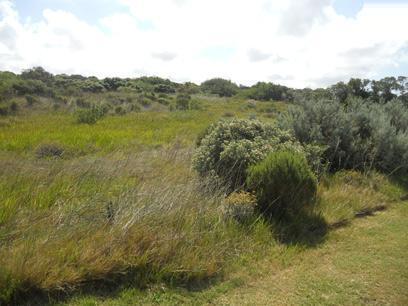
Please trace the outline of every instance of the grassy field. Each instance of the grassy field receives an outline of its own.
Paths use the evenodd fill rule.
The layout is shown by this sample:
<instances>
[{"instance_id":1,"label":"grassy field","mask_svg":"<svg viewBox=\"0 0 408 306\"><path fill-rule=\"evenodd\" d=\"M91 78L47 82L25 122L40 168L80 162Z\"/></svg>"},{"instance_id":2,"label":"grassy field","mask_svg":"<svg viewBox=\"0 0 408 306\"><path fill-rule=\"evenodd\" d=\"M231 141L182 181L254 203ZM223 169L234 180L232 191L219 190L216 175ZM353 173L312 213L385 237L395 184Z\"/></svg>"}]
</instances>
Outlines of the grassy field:
<instances>
[{"instance_id":1,"label":"grassy field","mask_svg":"<svg viewBox=\"0 0 408 306\"><path fill-rule=\"evenodd\" d=\"M186 304L203 305L406 305L408 301L408 265L407 256L408 244L406 240L408 209L408 203L400 202L388 210L354 220L351 225L330 231L324 243L314 248L301 248L294 246L274 246L267 249L263 258L243 257L235 265L227 278L223 281L198 291L191 291L183 289L171 289L161 286L155 286L146 292L131 288L120 290L112 297L80 296L60 305L151 305L161 304L168 305Z\"/></svg>"},{"instance_id":2,"label":"grassy field","mask_svg":"<svg viewBox=\"0 0 408 306\"><path fill-rule=\"evenodd\" d=\"M102 304L111 305L168 303L262 304L274 302L278 304L337 304L344 298L345 304L363 304L369 297L373 284L383 288L383 294L373 295L376 299L367 302L384 301L386 294L393 294L395 304L403 305L407 271L403 264L408 245L402 240L408 224L403 220L407 213L406 205L399 200L406 192L402 185L378 173L363 174L350 171L325 176L320 181L317 200L312 216L295 224L271 224L257 218L248 226L222 220L219 208L224 196L222 190L211 189L191 168L191 157L197 135L211 123L223 117L255 117L271 121L284 107L283 103L242 101L231 99L206 98L202 102L202 110L163 112L147 110L122 116L107 116L93 125L77 124L71 114L58 111L31 113L0 119L0 300L19 305L55 303L86 305ZM38 148L49 143L56 144L64 150L63 158L38 158ZM355 220L355 216L384 209L377 217ZM392 283L386 279L393 276L384 272L392 270L396 271ZM353 269L359 272L352 283L350 279ZM374 254L365 251L371 247L379 251Z\"/></svg>"}]
</instances>

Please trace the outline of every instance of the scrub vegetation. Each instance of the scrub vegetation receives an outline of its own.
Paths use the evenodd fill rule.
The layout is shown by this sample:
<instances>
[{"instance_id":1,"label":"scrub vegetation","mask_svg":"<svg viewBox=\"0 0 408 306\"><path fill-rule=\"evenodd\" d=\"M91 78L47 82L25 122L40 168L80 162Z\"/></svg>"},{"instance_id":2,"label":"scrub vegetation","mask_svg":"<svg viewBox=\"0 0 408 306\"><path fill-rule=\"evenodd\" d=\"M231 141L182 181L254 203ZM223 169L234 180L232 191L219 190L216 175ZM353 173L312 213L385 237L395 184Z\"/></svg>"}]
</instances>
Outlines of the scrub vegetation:
<instances>
[{"instance_id":1,"label":"scrub vegetation","mask_svg":"<svg viewBox=\"0 0 408 306\"><path fill-rule=\"evenodd\" d=\"M191 83L180 84L156 77L130 79L53 75L37 66L18 75L8 72L0 72L0 305L61 305L208 304L384 304L403 305L408 302L407 229L408 142L407 79L402 77L374 81L355 79L323 89L293 89L270 83L258 83L250 87L240 86L228 80L213 79L198 85Z\"/></svg>"}]
</instances>

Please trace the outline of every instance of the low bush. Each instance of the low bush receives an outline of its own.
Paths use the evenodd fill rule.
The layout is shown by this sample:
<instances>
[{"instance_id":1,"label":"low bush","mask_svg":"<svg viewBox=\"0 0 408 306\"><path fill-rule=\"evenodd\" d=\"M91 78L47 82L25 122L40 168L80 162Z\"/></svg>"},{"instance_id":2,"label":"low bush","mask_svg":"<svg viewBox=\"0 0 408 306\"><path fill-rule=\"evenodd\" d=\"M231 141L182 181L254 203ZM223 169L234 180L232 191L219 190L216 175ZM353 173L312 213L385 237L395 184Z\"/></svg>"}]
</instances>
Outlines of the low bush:
<instances>
[{"instance_id":1,"label":"low bush","mask_svg":"<svg viewBox=\"0 0 408 306\"><path fill-rule=\"evenodd\" d=\"M206 81L201 84L201 89L205 92L211 93L212 94L216 94L222 97L230 97L234 95L238 92L238 86L234 83L229 80L227 80L219 78L215 78Z\"/></svg>"},{"instance_id":2,"label":"low bush","mask_svg":"<svg viewBox=\"0 0 408 306\"><path fill-rule=\"evenodd\" d=\"M121 106L117 106L115 109L115 113L118 115L124 115L126 114L126 110Z\"/></svg>"},{"instance_id":3,"label":"low bush","mask_svg":"<svg viewBox=\"0 0 408 306\"><path fill-rule=\"evenodd\" d=\"M223 117L235 117L235 114L232 112L225 112L223 115Z\"/></svg>"},{"instance_id":4,"label":"low bush","mask_svg":"<svg viewBox=\"0 0 408 306\"><path fill-rule=\"evenodd\" d=\"M193 157L193 166L202 176L211 176L216 181L232 189L243 187L246 177L246 171L248 167L264 159L270 152L282 149L289 149L298 152L310 151L302 147L289 132L280 129L273 125L262 123L256 120L235 119L230 121L222 120L217 123L210 126L200 135L197 141L198 146Z\"/></svg>"},{"instance_id":5,"label":"low bush","mask_svg":"<svg viewBox=\"0 0 408 306\"><path fill-rule=\"evenodd\" d=\"M163 105L167 105L166 106L170 104L169 100L168 100L165 98L160 97L157 101L159 103Z\"/></svg>"},{"instance_id":6,"label":"low bush","mask_svg":"<svg viewBox=\"0 0 408 306\"><path fill-rule=\"evenodd\" d=\"M18 111L19 107L20 106L16 103L18 102L13 101L11 102L9 107L11 112L14 113L16 113Z\"/></svg>"},{"instance_id":7,"label":"low bush","mask_svg":"<svg viewBox=\"0 0 408 306\"><path fill-rule=\"evenodd\" d=\"M298 140L303 144L319 144L327 147L323 156L325 161L329 164L332 171L343 169L356 169L365 170L373 168L390 173L397 171L407 172L408 168L408 143L407 116L408 110L397 100L391 101L384 105L370 103L360 99L349 99L346 106L338 101L320 99L316 100L301 100L296 106L290 107L288 113L279 119L282 127L291 129Z\"/></svg>"},{"instance_id":8,"label":"low bush","mask_svg":"<svg viewBox=\"0 0 408 306\"><path fill-rule=\"evenodd\" d=\"M247 185L249 190L253 190L256 195L261 212L268 216L276 217L289 216L294 216L301 212L309 205L313 203L317 190L317 180L315 176L308 165L307 161L303 154L291 151L278 151L269 154L266 159L257 164L250 167L248 171Z\"/></svg>"},{"instance_id":9,"label":"low bush","mask_svg":"<svg viewBox=\"0 0 408 306\"><path fill-rule=\"evenodd\" d=\"M11 102L6 104L1 104L0 107L0 116L6 116L16 114L19 108L19 105L14 101Z\"/></svg>"},{"instance_id":10,"label":"low bush","mask_svg":"<svg viewBox=\"0 0 408 306\"><path fill-rule=\"evenodd\" d=\"M76 99L76 105L81 108L91 108L92 105L91 102L90 102L86 100L82 97Z\"/></svg>"},{"instance_id":11,"label":"low bush","mask_svg":"<svg viewBox=\"0 0 408 306\"><path fill-rule=\"evenodd\" d=\"M93 105L91 108L78 110L75 115L76 115L76 119L77 123L84 124L94 124L100 119L105 116L108 110L108 108L104 106L99 106Z\"/></svg>"},{"instance_id":12,"label":"low bush","mask_svg":"<svg viewBox=\"0 0 408 306\"><path fill-rule=\"evenodd\" d=\"M130 111L135 112L139 112L141 111L141 107L137 104L131 104L130 109Z\"/></svg>"},{"instance_id":13,"label":"low bush","mask_svg":"<svg viewBox=\"0 0 408 306\"><path fill-rule=\"evenodd\" d=\"M9 107L6 105L0 105L0 116L5 116L9 115Z\"/></svg>"},{"instance_id":14,"label":"low bush","mask_svg":"<svg viewBox=\"0 0 408 306\"><path fill-rule=\"evenodd\" d=\"M179 110L188 110L190 107L191 96L186 94L178 94L176 98L176 108Z\"/></svg>"},{"instance_id":15,"label":"low bush","mask_svg":"<svg viewBox=\"0 0 408 306\"><path fill-rule=\"evenodd\" d=\"M26 95L25 97L27 105L27 106L31 106L30 107L37 103L38 103L38 99L35 97L31 95Z\"/></svg>"},{"instance_id":16,"label":"low bush","mask_svg":"<svg viewBox=\"0 0 408 306\"><path fill-rule=\"evenodd\" d=\"M63 157L65 149L60 145L56 143L44 143L42 144L41 144L36 148L35 153L36 157L40 159L43 158L59 158Z\"/></svg>"}]
</instances>

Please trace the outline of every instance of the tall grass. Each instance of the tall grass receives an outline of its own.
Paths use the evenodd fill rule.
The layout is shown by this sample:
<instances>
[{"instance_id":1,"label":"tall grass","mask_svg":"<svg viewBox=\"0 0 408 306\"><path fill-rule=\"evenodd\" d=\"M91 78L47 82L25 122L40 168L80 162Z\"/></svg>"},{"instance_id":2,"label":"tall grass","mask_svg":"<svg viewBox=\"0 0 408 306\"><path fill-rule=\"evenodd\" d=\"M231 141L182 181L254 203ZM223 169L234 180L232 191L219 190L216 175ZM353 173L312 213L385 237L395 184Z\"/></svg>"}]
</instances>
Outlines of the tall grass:
<instances>
[{"instance_id":1,"label":"tall grass","mask_svg":"<svg viewBox=\"0 0 408 306\"><path fill-rule=\"evenodd\" d=\"M257 229L257 235L250 235L251 229L245 229L233 223L222 222L218 207L223 193L212 189L196 178L187 166L190 156L189 151L178 151L174 149L128 157L119 153L103 158L85 158L67 162L56 160L29 163L18 160L6 162L1 173L2 182L2 215L0 226L0 267L3 275L0 279L0 296L5 300L37 290L46 291L70 290L89 282L115 280L127 275L135 275L134 284L142 286L147 282L160 280L182 282L203 280L220 274L224 263L251 241L270 235L266 225L259 224L263 230ZM9 168L14 168L15 174L9 172Z\"/></svg>"},{"instance_id":2,"label":"tall grass","mask_svg":"<svg viewBox=\"0 0 408 306\"><path fill-rule=\"evenodd\" d=\"M227 222L220 215L220 204L224 196L223 190L212 188L191 170L191 147L196 135L210 123L216 121L227 109L241 117L247 115L238 101L218 101L203 105L207 110L169 113L141 113L103 119L91 127L76 124L70 115L61 113L28 115L0 121L0 302L18 304L25 298L34 298L39 293L66 293L101 282L114 287L124 282L141 287L153 282L189 284L222 276L230 263L242 257L278 254L282 257L293 255L297 250L281 245L279 229L259 218L244 226L236 222ZM314 213L330 225L349 221L358 213L376 209L400 197L402 190L380 174L365 175L352 172L325 177L320 184ZM64 148L64 157L45 159L35 157L35 148L46 142L56 142ZM315 231L306 229L306 235L316 235Z\"/></svg>"}]
</instances>

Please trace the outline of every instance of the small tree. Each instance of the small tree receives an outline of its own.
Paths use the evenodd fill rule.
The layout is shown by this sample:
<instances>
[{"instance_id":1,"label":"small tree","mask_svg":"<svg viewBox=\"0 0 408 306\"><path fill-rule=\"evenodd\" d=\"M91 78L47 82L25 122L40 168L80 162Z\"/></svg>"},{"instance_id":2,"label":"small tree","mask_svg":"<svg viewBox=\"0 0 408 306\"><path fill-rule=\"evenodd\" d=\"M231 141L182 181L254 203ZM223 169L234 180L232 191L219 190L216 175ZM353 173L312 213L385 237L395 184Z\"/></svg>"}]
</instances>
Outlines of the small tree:
<instances>
[{"instance_id":1,"label":"small tree","mask_svg":"<svg viewBox=\"0 0 408 306\"><path fill-rule=\"evenodd\" d=\"M205 92L211 93L212 94L216 94L222 97L230 97L234 95L238 92L238 88L239 88L236 84L231 82L231 81L219 78L215 78L206 81L201 84L201 89Z\"/></svg>"}]
</instances>

